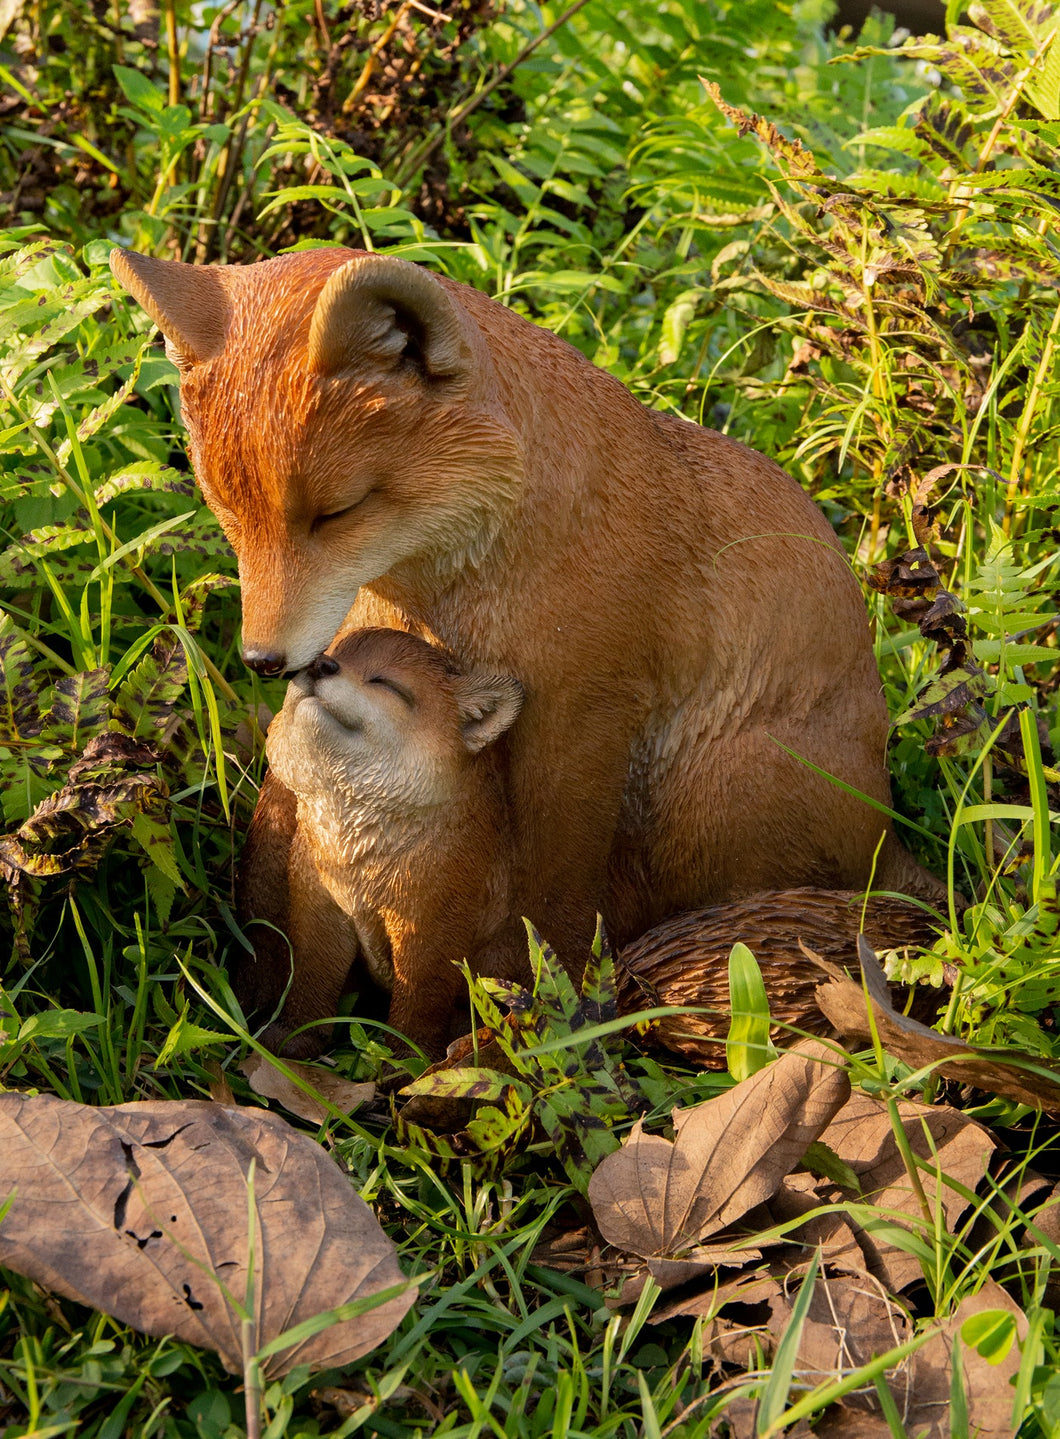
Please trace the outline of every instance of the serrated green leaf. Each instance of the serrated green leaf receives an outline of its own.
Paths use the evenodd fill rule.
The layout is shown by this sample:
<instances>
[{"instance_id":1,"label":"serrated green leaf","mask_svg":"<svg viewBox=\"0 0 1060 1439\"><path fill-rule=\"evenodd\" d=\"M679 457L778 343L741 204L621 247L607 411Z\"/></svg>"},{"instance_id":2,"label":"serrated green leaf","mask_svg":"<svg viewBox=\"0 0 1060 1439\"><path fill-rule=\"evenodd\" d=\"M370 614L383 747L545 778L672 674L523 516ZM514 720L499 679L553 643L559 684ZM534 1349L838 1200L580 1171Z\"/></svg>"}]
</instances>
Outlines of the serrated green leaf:
<instances>
[{"instance_id":1,"label":"serrated green leaf","mask_svg":"<svg viewBox=\"0 0 1060 1439\"><path fill-rule=\"evenodd\" d=\"M160 1068L172 1060L214 1045L232 1043L233 1034L210 1030L194 1023L188 1019L188 1004L186 1000L182 1012L168 1034L155 1063L155 1069Z\"/></svg>"},{"instance_id":2,"label":"serrated green leaf","mask_svg":"<svg viewBox=\"0 0 1060 1439\"><path fill-rule=\"evenodd\" d=\"M113 64L113 71L123 92L130 103L143 111L161 115L166 106L166 99L163 90L156 86L140 71L124 65Z\"/></svg>"},{"instance_id":3,"label":"serrated green leaf","mask_svg":"<svg viewBox=\"0 0 1060 1439\"><path fill-rule=\"evenodd\" d=\"M674 365L680 356L688 326L694 317L698 301L703 292L699 287L683 291L668 305L662 320L659 353L660 364Z\"/></svg>"},{"instance_id":4,"label":"serrated green leaf","mask_svg":"<svg viewBox=\"0 0 1060 1439\"><path fill-rule=\"evenodd\" d=\"M100 1015L65 1009L50 1009L26 1019L19 1028L18 1039L20 1043L45 1039L66 1039L72 1036L100 1026L104 1019Z\"/></svg>"},{"instance_id":5,"label":"serrated green leaf","mask_svg":"<svg viewBox=\"0 0 1060 1439\"><path fill-rule=\"evenodd\" d=\"M1057 664L1060 654L1057 649L1031 643L1017 642L1007 642L1003 644L1000 640L976 638L975 648L977 657L987 664L997 664L1004 658L1006 665L1024 665L1036 663Z\"/></svg>"},{"instance_id":6,"label":"serrated green leaf","mask_svg":"<svg viewBox=\"0 0 1060 1439\"><path fill-rule=\"evenodd\" d=\"M183 885L177 885L156 863L148 866L145 872L145 880L158 923L164 930L168 925L177 892L183 889Z\"/></svg>"},{"instance_id":7,"label":"serrated green leaf","mask_svg":"<svg viewBox=\"0 0 1060 1439\"><path fill-rule=\"evenodd\" d=\"M811 1143L804 1154L802 1163L813 1175L829 1179L838 1186L861 1197L862 1190L857 1176L851 1167L836 1154L829 1146L819 1140Z\"/></svg>"},{"instance_id":8,"label":"serrated green leaf","mask_svg":"<svg viewBox=\"0 0 1060 1439\"><path fill-rule=\"evenodd\" d=\"M173 884L183 891L183 880L177 863L168 821L148 812L141 811L133 816L131 827L134 837L154 866Z\"/></svg>"}]
</instances>

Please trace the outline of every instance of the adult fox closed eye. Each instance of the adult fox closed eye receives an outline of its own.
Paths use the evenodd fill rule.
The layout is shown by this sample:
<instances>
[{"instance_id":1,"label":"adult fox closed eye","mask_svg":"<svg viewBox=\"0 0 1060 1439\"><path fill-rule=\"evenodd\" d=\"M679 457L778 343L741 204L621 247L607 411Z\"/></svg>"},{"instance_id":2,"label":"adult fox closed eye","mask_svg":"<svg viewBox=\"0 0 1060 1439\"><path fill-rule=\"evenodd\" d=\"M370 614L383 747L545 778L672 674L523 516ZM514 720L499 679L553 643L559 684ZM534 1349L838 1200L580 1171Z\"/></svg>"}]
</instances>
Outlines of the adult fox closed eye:
<instances>
[{"instance_id":1,"label":"adult fox closed eye","mask_svg":"<svg viewBox=\"0 0 1060 1439\"><path fill-rule=\"evenodd\" d=\"M600 908L618 945L668 915L725 898L794 885L862 886L886 822L880 813L794 759L789 750L881 803L890 797L884 758L886 718L859 589L830 527L799 487L772 462L722 435L647 409L565 343L476 292L394 259L329 248L243 266L194 267L116 251L114 272L159 323L181 371L182 403L197 477L240 559L245 660L265 674L307 666L344 624L404 628L452 650L464 665L517 675L528 693L524 710L506 741L513 806L513 909L530 917L576 969ZM889 835L876 872L878 885L935 895L938 889Z\"/></svg>"},{"instance_id":2,"label":"adult fox closed eye","mask_svg":"<svg viewBox=\"0 0 1060 1439\"><path fill-rule=\"evenodd\" d=\"M267 736L270 771L240 864L241 919L269 918L289 934L290 945L252 926L259 954L237 979L249 1001L270 1004L295 965L284 1009L264 1035L265 1042L295 1057L318 1053L328 1036L318 1027L291 1034L334 1013L352 967L358 961L391 997L389 1023L436 1059L444 1053L462 980L453 962L472 959L474 972L525 981L529 976L525 931L509 908L509 821L498 757L491 746L514 722L522 703L522 688L510 676L465 675L443 652L404 632L371 628L347 636L294 680ZM297 796L296 826L286 835L274 825L270 789L279 781Z\"/></svg>"}]
</instances>

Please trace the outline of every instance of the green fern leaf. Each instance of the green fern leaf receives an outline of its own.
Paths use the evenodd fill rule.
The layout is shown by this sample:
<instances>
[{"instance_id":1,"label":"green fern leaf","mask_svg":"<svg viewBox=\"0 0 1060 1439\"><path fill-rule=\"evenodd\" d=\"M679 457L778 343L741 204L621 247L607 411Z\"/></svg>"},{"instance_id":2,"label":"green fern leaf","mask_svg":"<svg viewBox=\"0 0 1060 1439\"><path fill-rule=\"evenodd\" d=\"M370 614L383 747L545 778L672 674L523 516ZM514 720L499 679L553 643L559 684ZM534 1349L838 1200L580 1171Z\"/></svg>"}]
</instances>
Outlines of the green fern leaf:
<instances>
[{"instance_id":1,"label":"green fern leaf","mask_svg":"<svg viewBox=\"0 0 1060 1439\"><path fill-rule=\"evenodd\" d=\"M1054 39L1040 68L1034 71L1030 77L1025 88L1025 93L1046 120L1053 121L1060 119L1060 47Z\"/></svg>"},{"instance_id":2,"label":"green fern leaf","mask_svg":"<svg viewBox=\"0 0 1060 1439\"><path fill-rule=\"evenodd\" d=\"M187 663L183 648L178 641L168 636L157 639L152 652L143 659L121 684L114 698L111 727L131 737L152 737L166 726L187 683Z\"/></svg>"},{"instance_id":3,"label":"green fern leaf","mask_svg":"<svg viewBox=\"0 0 1060 1439\"><path fill-rule=\"evenodd\" d=\"M149 864L145 871L145 882L159 925L164 929L168 926L178 887L169 876L155 864Z\"/></svg>"},{"instance_id":4,"label":"green fern leaf","mask_svg":"<svg viewBox=\"0 0 1060 1439\"><path fill-rule=\"evenodd\" d=\"M1060 174L1041 167L1026 167L991 171L962 176L962 184L986 194L996 195L1012 192L1044 201L1050 217L1055 213L1056 202L1060 200Z\"/></svg>"},{"instance_id":5,"label":"green fern leaf","mask_svg":"<svg viewBox=\"0 0 1060 1439\"><path fill-rule=\"evenodd\" d=\"M1060 658L1060 651L1047 646L1017 641L1003 641L999 639L983 639L977 638L975 642L975 652L978 659L987 664L999 664L1003 662L1009 666L1042 663L1056 665Z\"/></svg>"},{"instance_id":6,"label":"green fern leaf","mask_svg":"<svg viewBox=\"0 0 1060 1439\"><path fill-rule=\"evenodd\" d=\"M121 495L132 491L145 490L155 493L170 493L190 498L195 492L194 481L190 475L155 460L130 463L108 477L94 489L94 496L97 507L101 507Z\"/></svg>"},{"instance_id":7,"label":"green fern leaf","mask_svg":"<svg viewBox=\"0 0 1060 1439\"><path fill-rule=\"evenodd\" d=\"M139 377L144 356L150 342L145 342L138 350L128 377L105 402L92 410L78 425L76 433L77 439L82 442L92 437L110 420L132 392ZM57 454L60 464L64 466L68 464L73 448L73 440L68 437L58 447Z\"/></svg>"},{"instance_id":8,"label":"green fern leaf","mask_svg":"<svg viewBox=\"0 0 1060 1439\"><path fill-rule=\"evenodd\" d=\"M917 114L915 132L923 147L953 166L963 170L971 167L971 154L976 134L976 126L962 105L949 97L932 94L927 98Z\"/></svg>"},{"instance_id":9,"label":"green fern leaf","mask_svg":"<svg viewBox=\"0 0 1060 1439\"><path fill-rule=\"evenodd\" d=\"M216 591L234 587L238 582L234 576L217 574L207 574L198 577L182 590L180 596L180 612L183 617L182 622L185 628L194 634L203 618L208 596Z\"/></svg>"},{"instance_id":10,"label":"green fern leaf","mask_svg":"<svg viewBox=\"0 0 1060 1439\"><path fill-rule=\"evenodd\" d=\"M880 126L863 131L845 142L844 149L851 150L859 150L863 147L876 147L890 152L903 154L913 157L919 156L923 150L923 142L914 129L902 126Z\"/></svg>"},{"instance_id":11,"label":"green fern leaf","mask_svg":"<svg viewBox=\"0 0 1060 1439\"><path fill-rule=\"evenodd\" d=\"M51 707L42 720L41 741L56 743L78 752L84 748L88 741L105 728L109 717L109 666L62 677L53 686Z\"/></svg>"},{"instance_id":12,"label":"green fern leaf","mask_svg":"<svg viewBox=\"0 0 1060 1439\"><path fill-rule=\"evenodd\" d=\"M46 578L41 571L39 562L43 559L51 560L60 552L95 541L95 534L83 518L77 517L68 523L42 526L26 534L0 554L0 585L46 585ZM87 558L76 566L77 573L89 572L94 566Z\"/></svg>"},{"instance_id":13,"label":"green fern leaf","mask_svg":"<svg viewBox=\"0 0 1060 1439\"><path fill-rule=\"evenodd\" d=\"M1048 26L1056 20L1056 6L1043 0L972 0L968 8L972 22L1018 55L1032 56L1046 38Z\"/></svg>"},{"instance_id":14,"label":"green fern leaf","mask_svg":"<svg viewBox=\"0 0 1060 1439\"><path fill-rule=\"evenodd\" d=\"M5 355L5 372L9 384L51 347L80 325L83 320L107 304L111 298L110 288L98 280L83 280L59 287L53 291L18 302L3 313L0 323L0 343L11 341ZM21 333L21 342L13 337Z\"/></svg>"},{"instance_id":15,"label":"green fern leaf","mask_svg":"<svg viewBox=\"0 0 1060 1439\"><path fill-rule=\"evenodd\" d=\"M41 684L36 673L36 664L33 652L18 632L11 620L5 616L0 621L0 670L2 674L2 689L0 693L0 744L38 736L42 727Z\"/></svg>"},{"instance_id":16,"label":"green fern leaf","mask_svg":"<svg viewBox=\"0 0 1060 1439\"><path fill-rule=\"evenodd\" d=\"M192 554L211 561L224 560L235 561L233 552L211 511L203 506L189 522L168 529L153 541L151 552L163 555Z\"/></svg>"},{"instance_id":17,"label":"green fern leaf","mask_svg":"<svg viewBox=\"0 0 1060 1439\"><path fill-rule=\"evenodd\" d=\"M183 883L176 859L168 820L142 809L133 817L131 826L133 835L150 861L151 866L158 869L173 885L183 889Z\"/></svg>"}]
</instances>

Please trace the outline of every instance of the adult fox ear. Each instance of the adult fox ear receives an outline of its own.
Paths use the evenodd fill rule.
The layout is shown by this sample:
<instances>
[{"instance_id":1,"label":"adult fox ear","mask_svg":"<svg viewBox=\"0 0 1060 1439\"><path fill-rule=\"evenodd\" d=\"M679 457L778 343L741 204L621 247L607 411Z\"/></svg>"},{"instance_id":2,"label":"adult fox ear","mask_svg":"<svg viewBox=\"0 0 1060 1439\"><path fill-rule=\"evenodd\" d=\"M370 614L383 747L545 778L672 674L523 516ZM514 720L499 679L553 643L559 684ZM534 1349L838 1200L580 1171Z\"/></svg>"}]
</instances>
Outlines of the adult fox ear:
<instances>
[{"instance_id":1,"label":"adult fox ear","mask_svg":"<svg viewBox=\"0 0 1060 1439\"><path fill-rule=\"evenodd\" d=\"M312 318L309 343L309 367L325 377L372 362L388 369L404 358L414 359L431 378L457 378L470 368L474 353L470 335L471 325L439 281L428 272L405 260L385 256L354 258L331 275L320 294Z\"/></svg>"},{"instance_id":2,"label":"adult fox ear","mask_svg":"<svg viewBox=\"0 0 1060 1439\"><path fill-rule=\"evenodd\" d=\"M168 357L183 370L216 356L224 347L230 314L228 300L217 267L164 260L115 247L110 253L110 268L116 279L148 313L162 331Z\"/></svg>"},{"instance_id":3,"label":"adult fox ear","mask_svg":"<svg viewBox=\"0 0 1060 1439\"><path fill-rule=\"evenodd\" d=\"M512 726L521 709L524 699L524 689L517 680L510 676L471 675L458 677L453 684L461 718L461 734L465 746L473 755L495 741Z\"/></svg>"}]
</instances>

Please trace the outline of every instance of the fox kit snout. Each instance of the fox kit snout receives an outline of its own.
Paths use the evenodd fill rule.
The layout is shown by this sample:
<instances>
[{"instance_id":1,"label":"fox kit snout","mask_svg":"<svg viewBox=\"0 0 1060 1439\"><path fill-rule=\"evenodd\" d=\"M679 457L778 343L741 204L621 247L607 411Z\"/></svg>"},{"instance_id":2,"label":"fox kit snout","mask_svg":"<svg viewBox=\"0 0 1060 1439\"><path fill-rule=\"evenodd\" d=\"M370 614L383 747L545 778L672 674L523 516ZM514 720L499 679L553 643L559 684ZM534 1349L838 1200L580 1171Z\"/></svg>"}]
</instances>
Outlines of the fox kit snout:
<instances>
[{"instance_id":1,"label":"fox kit snout","mask_svg":"<svg viewBox=\"0 0 1060 1439\"><path fill-rule=\"evenodd\" d=\"M391 991L390 1023L434 1057L444 1051L460 981L453 962L464 959L498 977L518 977L493 941L507 924L508 819L499 762L485 750L515 722L524 695L512 677L464 674L445 653L404 632L373 628L352 633L294 678L268 736L271 771L297 798L297 822L287 874L291 914L268 917L289 931L295 969L284 1012L264 1038L292 1055L319 1049L319 1030L287 1043L291 1031L333 1015L353 957L358 955L378 984ZM261 834L249 836L246 865L260 869L273 831L267 819ZM287 976L260 973L250 987L262 993L282 991ZM263 970L289 962L264 946L255 961ZM346 929L335 943L336 905Z\"/></svg>"}]
</instances>

